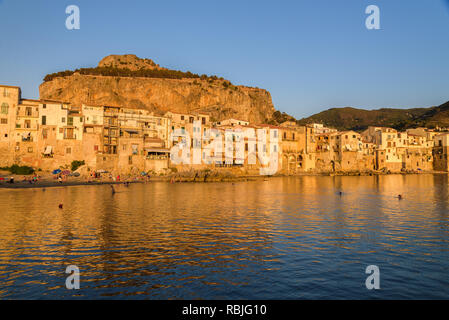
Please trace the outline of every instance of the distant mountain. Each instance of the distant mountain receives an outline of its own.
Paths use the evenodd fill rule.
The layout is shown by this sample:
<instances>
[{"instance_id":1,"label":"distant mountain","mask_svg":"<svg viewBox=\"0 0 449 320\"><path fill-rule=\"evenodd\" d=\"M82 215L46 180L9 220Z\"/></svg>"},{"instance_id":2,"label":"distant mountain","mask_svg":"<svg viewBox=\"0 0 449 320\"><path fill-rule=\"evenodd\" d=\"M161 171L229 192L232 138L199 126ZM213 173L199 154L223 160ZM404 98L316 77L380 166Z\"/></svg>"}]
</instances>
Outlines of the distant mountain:
<instances>
[{"instance_id":1,"label":"distant mountain","mask_svg":"<svg viewBox=\"0 0 449 320\"><path fill-rule=\"evenodd\" d=\"M375 110L367 110L348 107L340 108L332 108L303 119L297 120L297 123L302 125L313 123L321 123L327 126L335 128L339 130L353 130L360 131L365 129L369 126L380 126L391 127L400 130L413 127L425 127L432 128L436 126L445 127L449 127L449 101L437 107L405 109L392 109L386 108Z\"/></svg>"}]
</instances>

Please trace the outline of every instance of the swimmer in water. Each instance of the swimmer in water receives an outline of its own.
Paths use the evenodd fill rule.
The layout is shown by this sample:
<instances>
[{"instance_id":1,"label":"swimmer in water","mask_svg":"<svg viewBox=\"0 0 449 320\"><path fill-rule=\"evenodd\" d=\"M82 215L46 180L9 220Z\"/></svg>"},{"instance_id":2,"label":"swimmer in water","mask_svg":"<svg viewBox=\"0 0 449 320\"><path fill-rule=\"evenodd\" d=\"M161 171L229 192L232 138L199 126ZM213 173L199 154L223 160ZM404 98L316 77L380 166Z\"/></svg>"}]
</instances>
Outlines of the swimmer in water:
<instances>
[{"instance_id":1,"label":"swimmer in water","mask_svg":"<svg viewBox=\"0 0 449 320\"><path fill-rule=\"evenodd\" d=\"M399 201L400 200L402 200L402 195L400 193L398 196Z\"/></svg>"}]
</instances>

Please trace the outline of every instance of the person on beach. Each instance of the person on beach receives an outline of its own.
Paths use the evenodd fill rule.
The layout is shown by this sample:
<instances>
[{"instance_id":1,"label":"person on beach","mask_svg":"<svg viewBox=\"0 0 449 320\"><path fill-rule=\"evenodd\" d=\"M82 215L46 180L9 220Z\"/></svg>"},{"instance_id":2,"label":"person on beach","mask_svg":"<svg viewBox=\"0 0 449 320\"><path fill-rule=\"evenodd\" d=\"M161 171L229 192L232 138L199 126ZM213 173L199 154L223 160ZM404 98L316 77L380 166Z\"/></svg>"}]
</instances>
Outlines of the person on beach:
<instances>
[{"instance_id":1,"label":"person on beach","mask_svg":"<svg viewBox=\"0 0 449 320\"><path fill-rule=\"evenodd\" d=\"M112 191L113 196L116 192L113 186L111 184L110 186L112 190Z\"/></svg>"}]
</instances>

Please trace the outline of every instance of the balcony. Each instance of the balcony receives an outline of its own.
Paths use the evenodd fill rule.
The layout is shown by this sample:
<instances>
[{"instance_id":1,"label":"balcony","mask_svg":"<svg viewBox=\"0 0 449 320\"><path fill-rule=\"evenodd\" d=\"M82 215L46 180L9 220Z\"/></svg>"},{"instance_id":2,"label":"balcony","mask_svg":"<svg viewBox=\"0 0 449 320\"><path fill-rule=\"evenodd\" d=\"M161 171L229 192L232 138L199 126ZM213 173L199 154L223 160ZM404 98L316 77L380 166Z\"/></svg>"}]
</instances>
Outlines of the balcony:
<instances>
[{"instance_id":1,"label":"balcony","mask_svg":"<svg viewBox=\"0 0 449 320\"><path fill-rule=\"evenodd\" d=\"M16 123L15 129L23 130L34 131L38 130L39 126L37 124L33 124L25 122L26 123Z\"/></svg>"},{"instance_id":2,"label":"balcony","mask_svg":"<svg viewBox=\"0 0 449 320\"><path fill-rule=\"evenodd\" d=\"M26 118L39 118L39 112L37 111L24 110L20 110L19 112L18 110L16 114L19 119L21 117Z\"/></svg>"},{"instance_id":3,"label":"balcony","mask_svg":"<svg viewBox=\"0 0 449 320\"><path fill-rule=\"evenodd\" d=\"M23 136L22 138L22 142L31 142L35 141L32 139L34 138L30 136L28 137Z\"/></svg>"}]
</instances>

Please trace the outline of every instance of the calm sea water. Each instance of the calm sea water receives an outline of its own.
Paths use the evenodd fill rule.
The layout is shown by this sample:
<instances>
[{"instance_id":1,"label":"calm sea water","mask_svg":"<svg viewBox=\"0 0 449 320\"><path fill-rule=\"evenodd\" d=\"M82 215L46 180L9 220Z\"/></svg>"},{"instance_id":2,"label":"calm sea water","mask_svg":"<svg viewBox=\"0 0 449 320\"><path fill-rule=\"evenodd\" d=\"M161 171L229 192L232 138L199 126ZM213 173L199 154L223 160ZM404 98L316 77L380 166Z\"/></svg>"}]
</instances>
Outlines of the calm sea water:
<instances>
[{"instance_id":1,"label":"calm sea water","mask_svg":"<svg viewBox=\"0 0 449 320\"><path fill-rule=\"evenodd\" d=\"M281 299L388 299L449 298L449 188L448 175L396 175L373 177L297 177L233 183L182 184L152 183L117 187L118 194L111 195L110 186L88 186L17 190L0 189L0 298L51 299ZM365 268L369 265L377 265L380 270L380 290L367 290ZM80 290L67 290L65 269L70 264L80 268ZM57 207L60 202L65 206L62 210ZM403 201L394 197L403 194Z\"/></svg>"}]
</instances>

